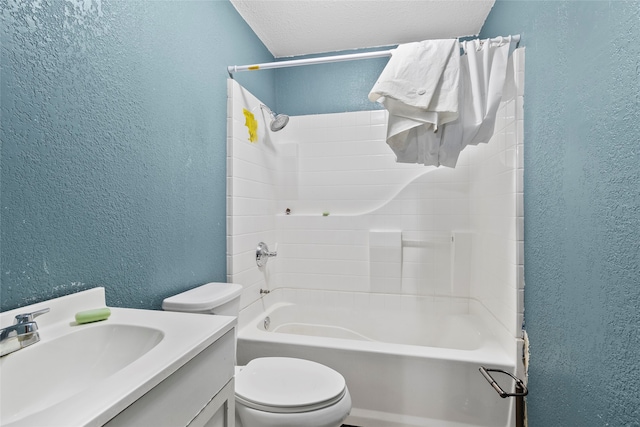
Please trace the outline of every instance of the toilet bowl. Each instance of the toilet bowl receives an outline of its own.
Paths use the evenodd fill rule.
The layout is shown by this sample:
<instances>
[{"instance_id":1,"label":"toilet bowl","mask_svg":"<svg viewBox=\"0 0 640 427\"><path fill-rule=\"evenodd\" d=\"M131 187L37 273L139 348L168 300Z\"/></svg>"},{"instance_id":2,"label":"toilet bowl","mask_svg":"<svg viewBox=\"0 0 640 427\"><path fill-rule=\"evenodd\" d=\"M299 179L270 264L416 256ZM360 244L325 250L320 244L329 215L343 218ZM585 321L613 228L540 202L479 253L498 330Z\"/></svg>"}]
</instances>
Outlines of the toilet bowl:
<instances>
[{"instance_id":1,"label":"toilet bowl","mask_svg":"<svg viewBox=\"0 0 640 427\"><path fill-rule=\"evenodd\" d=\"M245 366L236 367L235 386L236 427L339 427L349 414L351 409L351 399L343 376L334 370L321 364L307 360L281 357L266 357L252 360ZM220 283L209 283L163 300L163 310L237 316L239 312L239 303L242 287L236 284Z\"/></svg>"}]
</instances>

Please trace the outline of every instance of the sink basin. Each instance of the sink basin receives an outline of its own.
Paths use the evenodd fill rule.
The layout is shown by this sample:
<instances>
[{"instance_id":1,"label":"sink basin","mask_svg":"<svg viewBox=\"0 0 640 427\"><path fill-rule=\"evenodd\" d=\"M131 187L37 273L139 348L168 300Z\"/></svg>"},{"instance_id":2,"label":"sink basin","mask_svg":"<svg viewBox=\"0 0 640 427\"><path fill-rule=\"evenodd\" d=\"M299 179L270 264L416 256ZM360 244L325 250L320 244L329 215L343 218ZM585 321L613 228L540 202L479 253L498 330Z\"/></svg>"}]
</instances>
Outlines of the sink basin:
<instances>
[{"instance_id":1,"label":"sink basin","mask_svg":"<svg viewBox=\"0 0 640 427\"><path fill-rule=\"evenodd\" d=\"M36 318L41 341L0 358L0 427L31 427L35 426L62 427L74 426L97 427L104 425L180 370L184 366L228 332L234 328L236 321L233 317L204 315L111 307L111 316L106 320L80 325L75 322L75 313L106 306L104 287L89 290L0 313L0 327L11 325L16 315L49 308L49 312Z\"/></svg>"},{"instance_id":2,"label":"sink basin","mask_svg":"<svg viewBox=\"0 0 640 427\"><path fill-rule=\"evenodd\" d=\"M22 417L22 415L41 411L91 387L135 361L154 347L162 340L163 334L160 330L132 325L109 324L105 323L88 328L79 325L71 328L71 332L50 341L38 343L0 359L0 424L4 425Z\"/></svg>"}]
</instances>

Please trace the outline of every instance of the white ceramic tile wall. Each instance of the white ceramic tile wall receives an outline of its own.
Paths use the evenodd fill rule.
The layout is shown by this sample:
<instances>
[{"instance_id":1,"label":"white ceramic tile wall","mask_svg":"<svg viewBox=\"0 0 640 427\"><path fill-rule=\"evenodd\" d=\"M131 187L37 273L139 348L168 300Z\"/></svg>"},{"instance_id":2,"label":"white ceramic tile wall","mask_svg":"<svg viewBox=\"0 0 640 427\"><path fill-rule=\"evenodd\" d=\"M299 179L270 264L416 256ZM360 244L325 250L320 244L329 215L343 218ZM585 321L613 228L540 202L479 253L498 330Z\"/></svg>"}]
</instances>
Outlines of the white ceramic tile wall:
<instances>
[{"instance_id":1,"label":"white ceramic tile wall","mask_svg":"<svg viewBox=\"0 0 640 427\"><path fill-rule=\"evenodd\" d=\"M260 101L233 80L228 80L228 116L227 153L227 281L242 284L244 288L241 301L243 307L257 299L260 289L266 288L267 279L273 279L278 262L272 261L264 268L258 268L255 262L255 250L261 240L271 245L270 250L275 250L275 218L277 197L283 189L278 185L285 172L293 172L284 166L290 152L286 147L280 149L275 145L268 130L268 116L260 107ZM245 123L244 109L249 110L258 122L258 140L250 143L248 129Z\"/></svg>"},{"instance_id":2,"label":"white ceramic tile wall","mask_svg":"<svg viewBox=\"0 0 640 427\"><path fill-rule=\"evenodd\" d=\"M517 49L513 55L513 68L509 70L514 79L511 90L512 99L502 103L498 115L494 136L485 149L479 151L477 160L470 169L471 180L470 197L471 227L473 231L473 275L471 296L482 302L497 318L512 336L520 337L524 310L523 303L524 271L523 260L523 197L522 186L518 185L523 173L523 137L524 49Z\"/></svg>"},{"instance_id":3,"label":"white ceramic tile wall","mask_svg":"<svg viewBox=\"0 0 640 427\"><path fill-rule=\"evenodd\" d=\"M513 336L519 336L523 309L518 294L523 288L522 243L523 239L522 192L517 179L522 177L522 119L524 64L524 49L514 52L512 99L502 103L496 126L496 132L490 143L464 149L455 169L398 164L384 141L386 112L376 111L292 117L288 126L279 133L260 133L258 145L247 142L242 108L255 110L260 102L234 82L230 81L230 128L234 136L229 139L229 213L233 212L229 229L229 280L245 285L242 303L243 308L257 298L260 287L369 292L373 297L380 287L372 287L369 230L402 230L402 285L385 287L384 292L430 296L443 301L442 297L472 297L482 302ZM451 255L469 252L452 250L452 232L471 232L471 259L467 273L451 275L451 265L465 264ZM255 245L261 240L278 249L278 257L271 260L263 272L254 265ZM460 278L470 277L469 287L461 286ZM267 126L260 120L259 127L264 130ZM293 210L291 215L284 214L286 208Z\"/></svg>"},{"instance_id":4,"label":"white ceramic tile wall","mask_svg":"<svg viewBox=\"0 0 640 427\"><path fill-rule=\"evenodd\" d=\"M387 112L380 110L362 112L303 116L293 117L286 129L277 135L281 143L296 143L298 160L298 190L296 198L285 199L280 206L282 212L289 207L295 214L313 215L328 211L334 214L360 214L371 211L390 199L408 182L426 171L423 166L411 164L396 164L394 155L385 143Z\"/></svg>"},{"instance_id":5,"label":"white ceramic tile wall","mask_svg":"<svg viewBox=\"0 0 640 427\"><path fill-rule=\"evenodd\" d=\"M322 153L323 170L316 164L300 161L298 171L300 178L299 199L279 208L277 224L281 272L279 286L298 288L441 296L468 296L468 291L452 287L451 264L451 231L469 229L469 158L463 153L456 169L436 168L395 163L394 155L383 141L381 148L375 145L381 141L373 139L364 144L360 141L342 141L340 145L328 145L314 154ZM288 141L298 140L299 156L303 156L307 145L321 146L321 140L314 138L309 143L302 135L319 135L322 123L335 129L334 121L349 135L355 135L348 128L361 129L362 123L373 122L386 117L386 112L376 111L297 117L291 118L296 127L286 137ZM369 238L371 231L402 230L400 280L388 270L395 266L396 256L390 258L384 270L378 256L381 251ZM330 185L309 184L309 167L316 173L321 173ZM344 170L350 164L352 174L343 174L335 181L331 164L339 164ZM292 211L292 215L281 214L288 206ZM344 152L351 153L348 162L344 161ZM315 131L308 133L300 123Z\"/></svg>"}]
</instances>

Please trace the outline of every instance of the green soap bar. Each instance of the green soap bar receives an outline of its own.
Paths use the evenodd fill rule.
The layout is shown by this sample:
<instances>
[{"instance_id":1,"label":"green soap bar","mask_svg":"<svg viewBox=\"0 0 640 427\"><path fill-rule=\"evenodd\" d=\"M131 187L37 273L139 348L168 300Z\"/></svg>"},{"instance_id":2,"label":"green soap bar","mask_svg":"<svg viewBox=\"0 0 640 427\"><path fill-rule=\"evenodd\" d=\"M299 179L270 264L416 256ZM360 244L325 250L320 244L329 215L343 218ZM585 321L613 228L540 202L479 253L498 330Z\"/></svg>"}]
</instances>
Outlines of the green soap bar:
<instances>
[{"instance_id":1,"label":"green soap bar","mask_svg":"<svg viewBox=\"0 0 640 427\"><path fill-rule=\"evenodd\" d=\"M105 307L106 308L101 308L83 311L76 313L75 319L78 324L83 324L88 323L105 320L109 318L111 312L109 308Z\"/></svg>"}]
</instances>

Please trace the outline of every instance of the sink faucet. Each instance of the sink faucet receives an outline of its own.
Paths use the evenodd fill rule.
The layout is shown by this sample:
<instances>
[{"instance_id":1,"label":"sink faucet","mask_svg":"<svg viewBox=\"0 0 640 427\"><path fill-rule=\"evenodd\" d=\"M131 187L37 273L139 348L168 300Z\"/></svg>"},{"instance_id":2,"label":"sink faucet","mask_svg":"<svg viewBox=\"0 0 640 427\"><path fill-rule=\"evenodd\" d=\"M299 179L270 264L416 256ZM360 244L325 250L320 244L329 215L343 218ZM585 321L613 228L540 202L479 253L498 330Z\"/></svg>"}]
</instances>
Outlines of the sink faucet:
<instances>
[{"instance_id":1,"label":"sink faucet","mask_svg":"<svg viewBox=\"0 0 640 427\"><path fill-rule=\"evenodd\" d=\"M40 340L37 323L33 319L38 316L49 312L50 308L46 308L30 313L20 314L15 316L14 324L0 330L0 357L21 349L36 343Z\"/></svg>"}]
</instances>

